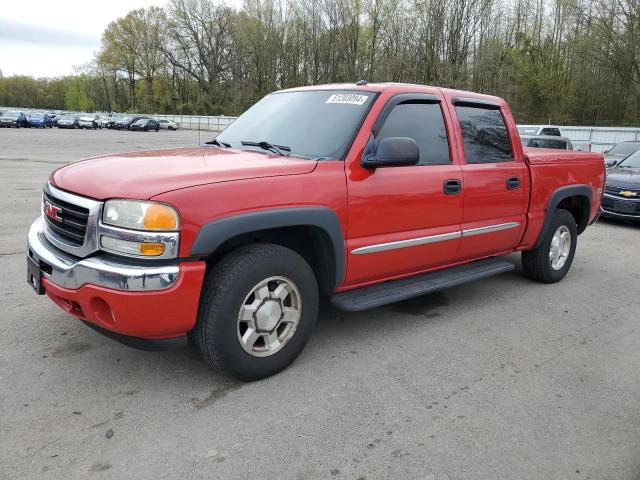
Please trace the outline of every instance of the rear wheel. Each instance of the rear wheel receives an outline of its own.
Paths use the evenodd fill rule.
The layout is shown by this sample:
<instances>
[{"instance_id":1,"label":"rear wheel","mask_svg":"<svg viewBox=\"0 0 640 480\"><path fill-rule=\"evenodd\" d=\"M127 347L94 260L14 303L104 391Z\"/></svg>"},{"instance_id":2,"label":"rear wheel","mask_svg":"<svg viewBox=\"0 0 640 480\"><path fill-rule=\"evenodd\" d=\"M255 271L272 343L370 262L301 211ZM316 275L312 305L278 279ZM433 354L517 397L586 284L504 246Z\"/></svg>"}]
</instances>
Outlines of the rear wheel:
<instances>
[{"instance_id":1,"label":"rear wheel","mask_svg":"<svg viewBox=\"0 0 640 480\"><path fill-rule=\"evenodd\" d=\"M522 253L522 263L525 276L534 280L545 283L554 283L562 280L570 269L574 256L577 243L577 230L575 218L568 210L558 209L554 213L541 245L536 249Z\"/></svg>"},{"instance_id":2,"label":"rear wheel","mask_svg":"<svg viewBox=\"0 0 640 480\"><path fill-rule=\"evenodd\" d=\"M251 381L275 374L287 367L300 353L308 341L317 318L318 304L318 286L312 270L308 264L299 254L285 247L269 244L254 244L240 248L224 257L206 276L201 297L197 322L194 331L196 341L206 361L212 366L242 380Z\"/></svg>"}]
</instances>

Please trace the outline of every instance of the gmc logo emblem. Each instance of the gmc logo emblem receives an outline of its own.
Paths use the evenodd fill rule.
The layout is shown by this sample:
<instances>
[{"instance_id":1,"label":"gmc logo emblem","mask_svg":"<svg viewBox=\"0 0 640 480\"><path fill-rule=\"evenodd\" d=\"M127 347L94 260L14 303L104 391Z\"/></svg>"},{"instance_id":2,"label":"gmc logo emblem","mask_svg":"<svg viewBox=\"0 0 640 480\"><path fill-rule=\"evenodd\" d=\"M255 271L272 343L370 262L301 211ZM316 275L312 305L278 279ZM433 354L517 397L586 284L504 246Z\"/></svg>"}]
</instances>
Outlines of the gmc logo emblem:
<instances>
[{"instance_id":1,"label":"gmc logo emblem","mask_svg":"<svg viewBox=\"0 0 640 480\"><path fill-rule=\"evenodd\" d=\"M53 205L49 202L45 200L43 208L45 215L54 220L58 222L62 222L62 219L60 215L62 213L62 209L60 207Z\"/></svg>"}]
</instances>

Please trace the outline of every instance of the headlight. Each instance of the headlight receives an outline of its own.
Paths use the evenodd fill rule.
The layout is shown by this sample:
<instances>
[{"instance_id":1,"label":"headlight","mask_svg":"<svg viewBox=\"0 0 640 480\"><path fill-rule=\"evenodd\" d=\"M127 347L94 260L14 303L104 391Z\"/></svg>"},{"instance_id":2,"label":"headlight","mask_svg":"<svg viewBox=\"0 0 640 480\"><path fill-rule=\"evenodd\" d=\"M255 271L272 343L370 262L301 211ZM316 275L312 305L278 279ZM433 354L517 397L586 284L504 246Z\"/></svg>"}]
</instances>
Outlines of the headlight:
<instances>
[{"instance_id":1,"label":"headlight","mask_svg":"<svg viewBox=\"0 0 640 480\"><path fill-rule=\"evenodd\" d=\"M100 242L101 249L110 252L127 256L163 258L164 259L178 257L179 237L179 215L173 207L165 204L154 202L116 199L107 201L103 208L102 222L99 228Z\"/></svg>"},{"instance_id":2,"label":"headlight","mask_svg":"<svg viewBox=\"0 0 640 480\"><path fill-rule=\"evenodd\" d=\"M139 230L164 231L176 231L179 227L179 217L177 212L174 208L164 204L159 203L129 200L110 200L105 203L103 211L103 223L123 228L127 228Z\"/></svg>"}]
</instances>

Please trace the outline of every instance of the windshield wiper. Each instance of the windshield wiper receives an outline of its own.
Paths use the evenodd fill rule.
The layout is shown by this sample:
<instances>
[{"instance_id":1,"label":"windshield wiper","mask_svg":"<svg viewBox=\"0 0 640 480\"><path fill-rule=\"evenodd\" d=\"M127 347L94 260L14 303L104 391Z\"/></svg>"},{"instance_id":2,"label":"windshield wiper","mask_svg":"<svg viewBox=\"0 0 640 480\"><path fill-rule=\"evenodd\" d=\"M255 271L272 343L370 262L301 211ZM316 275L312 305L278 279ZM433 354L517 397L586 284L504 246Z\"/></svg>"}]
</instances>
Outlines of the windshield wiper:
<instances>
[{"instance_id":1,"label":"windshield wiper","mask_svg":"<svg viewBox=\"0 0 640 480\"><path fill-rule=\"evenodd\" d=\"M242 146L250 146L259 147L265 150L268 150L280 155L285 156L289 156L290 154L291 148L287 146L277 145L272 144L266 141L255 142L251 141L241 141Z\"/></svg>"},{"instance_id":2,"label":"windshield wiper","mask_svg":"<svg viewBox=\"0 0 640 480\"><path fill-rule=\"evenodd\" d=\"M223 142L220 141L214 138L213 140L206 142L205 143L205 144L212 145L217 145L215 146L230 148L231 146L230 144Z\"/></svg>"}]
</instances>

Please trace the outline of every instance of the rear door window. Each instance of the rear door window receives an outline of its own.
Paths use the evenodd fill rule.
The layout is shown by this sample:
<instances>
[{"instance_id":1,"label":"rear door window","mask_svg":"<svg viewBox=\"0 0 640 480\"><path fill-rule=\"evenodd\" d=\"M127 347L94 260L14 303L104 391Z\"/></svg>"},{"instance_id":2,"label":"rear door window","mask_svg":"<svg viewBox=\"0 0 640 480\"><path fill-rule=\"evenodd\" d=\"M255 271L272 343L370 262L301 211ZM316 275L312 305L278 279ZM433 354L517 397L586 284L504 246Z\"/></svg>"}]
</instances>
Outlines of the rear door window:
<instances>
[{"instance_id":1,"label":"rear door window","mask_svg":"<svg viewBox=\"0 0 640 480\"><path fill-rule=\"evenodd\" d=\"M463 138L466 161L470 164L508 162L514 160L508 131L500 110L470 106L459 105L455 107Z\"/></svg>"}]
</instances>

